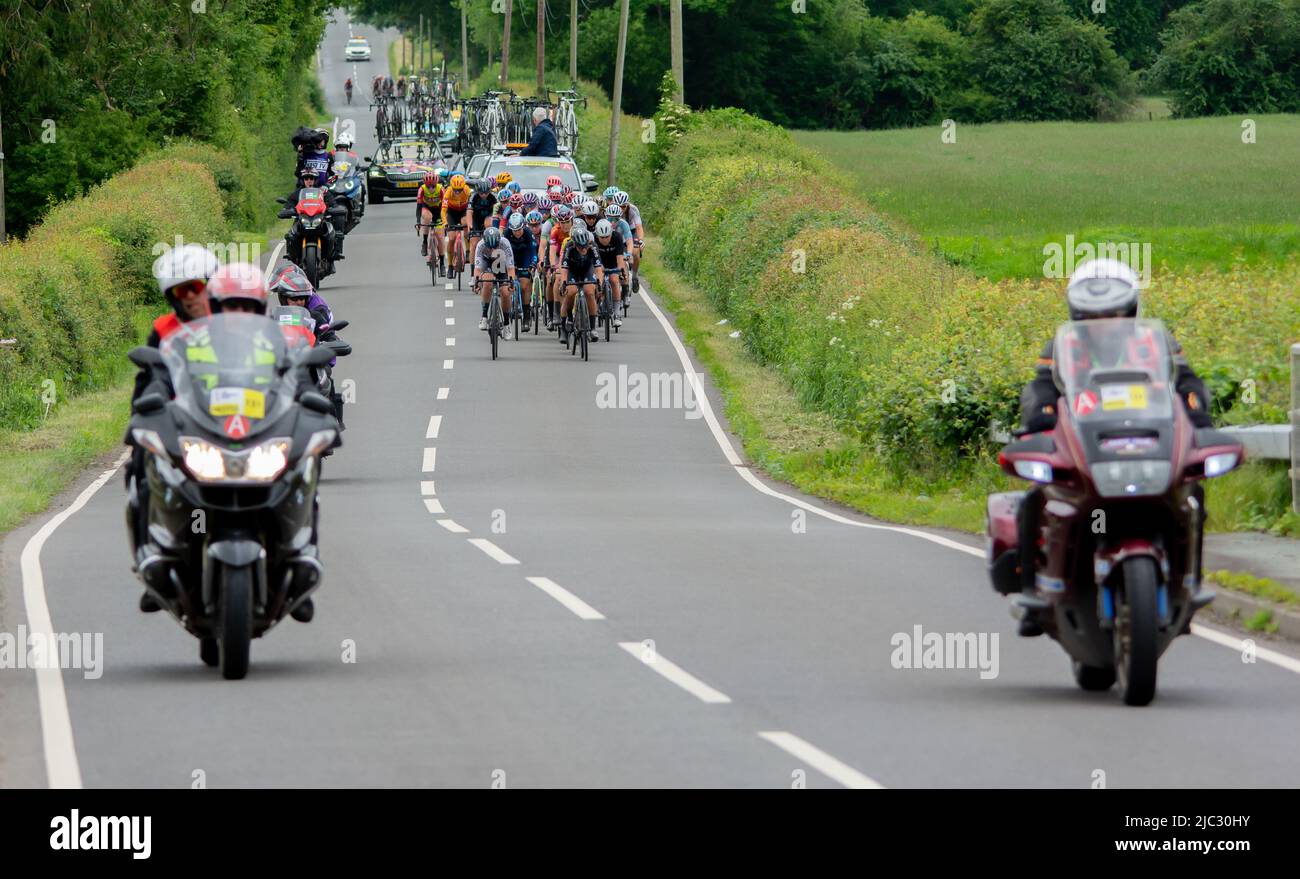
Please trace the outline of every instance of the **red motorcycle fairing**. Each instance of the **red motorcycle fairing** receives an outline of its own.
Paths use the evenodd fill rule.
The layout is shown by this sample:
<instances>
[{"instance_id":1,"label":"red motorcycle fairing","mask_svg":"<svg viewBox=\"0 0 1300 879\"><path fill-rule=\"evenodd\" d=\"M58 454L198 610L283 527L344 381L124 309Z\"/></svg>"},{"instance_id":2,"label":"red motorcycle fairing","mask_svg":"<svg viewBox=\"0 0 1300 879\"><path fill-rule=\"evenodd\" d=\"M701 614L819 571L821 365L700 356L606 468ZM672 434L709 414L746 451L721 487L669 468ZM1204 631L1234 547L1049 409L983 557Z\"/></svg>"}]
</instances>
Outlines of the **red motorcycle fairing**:
<instances>
[{"instance_id":1,"label":"red motorcycle fairing","mask_svg":"<svg viewBox=\"0 0 1300 879\"><path fill-rule=\"evenodd\" d=\"M320 189L308 189L303 191L295 207L296 212L301 216L308 217L314 217L325 213L327 209L323 193Z\"/></svg>"}]
</instances>

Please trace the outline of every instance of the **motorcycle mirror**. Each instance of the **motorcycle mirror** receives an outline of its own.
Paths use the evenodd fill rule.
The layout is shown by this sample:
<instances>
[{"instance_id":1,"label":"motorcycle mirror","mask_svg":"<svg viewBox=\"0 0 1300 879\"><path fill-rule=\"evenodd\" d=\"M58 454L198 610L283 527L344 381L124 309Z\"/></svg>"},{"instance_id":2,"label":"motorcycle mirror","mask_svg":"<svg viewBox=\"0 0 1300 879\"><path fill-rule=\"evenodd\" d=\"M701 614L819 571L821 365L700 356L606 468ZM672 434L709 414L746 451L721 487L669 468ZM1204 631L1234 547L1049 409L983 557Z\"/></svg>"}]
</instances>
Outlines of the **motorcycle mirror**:
<instances>
[{"instance_id":1,"label":"motorcycle mirror","mask_svg":"<svg viewBox=\"0 0 1300 879\"><path fill-rule=\"evenodd\" d=\"M282 205L287 204L287 199L284 197L278 197L277 196L276 201Z\"/></svg>"},{"instance_id":2,"label":"motorcycle mirror","mask_svg":"<svg viewBox=\"0 0 1300 879\"><path fill-rule=\"evenodd\" d=\"M128 352L128 358L139 367L144 368L163 365L164 362L161 354L158 349L147 346L139 346Z\"/></svg>"},{"instance_id":3,"label":"motorcycle mirror","mask_svg":"<svg viewBox=\"0 0 1300 879\"><path fill-rule=\"evenodd\" d=\"M348 343L339 340L325 343L325 346L333 350L336 356L349 356L352 352L352 346Z\"/></svg>"},{"instance_id":4,"label":"motorcycle mirror","mask_svg":"<svg viewBox=\"0 0 1300 879\"><path fill-rule=\"evenodd\" d=\"M363 156L364 161L368 163L372 163L374 159L370 156Z\"/></svg>"},{"instance_id":5,"label":"motorcycle mirror","mask_svg":"<svg viewBox=\"0 0 1300 879\"><path fill-rule=\"evenodd\" d=\"M298 364L307 367L318 366L324 366L328 364L330 360L337 356L333 349L325 345L308 348L306 352L302 357Z\"/></svg>"},{"instance_id":6,"label":"motorcycle mirror","mask_svg":"<svg viewBox=\"0 0 1300 879\"><path fill-rule=\"evenodd\" d=\"M330 328L336 332L341 331L351 324L348 320L340 320L330 325Z\"/></svg>"},{"instance_id":7,"label":"motorcycle mirror","mask_svg":"<svg viewBox=\"0 0 1300 879\"><path fill-rule=\"evenodd\" d=\"M332 414L334 410L333 406L329 400L321 394L314 391L306 391L299 398L299 402L306 408L320 414Z\"/></svg>"},{"instance_id":8,"label":"motorcycle mirror","mask_svg":"<svg viewBox=\"0 0 1300 879\"><path fill-rule=\"evenodd\" d=\"M154 413L163 409L166 404L166 399L160 393L150 393L143 395L135 400L132 405L132 408L135 413L145 415Z\"/></svg>"}]
</instances>

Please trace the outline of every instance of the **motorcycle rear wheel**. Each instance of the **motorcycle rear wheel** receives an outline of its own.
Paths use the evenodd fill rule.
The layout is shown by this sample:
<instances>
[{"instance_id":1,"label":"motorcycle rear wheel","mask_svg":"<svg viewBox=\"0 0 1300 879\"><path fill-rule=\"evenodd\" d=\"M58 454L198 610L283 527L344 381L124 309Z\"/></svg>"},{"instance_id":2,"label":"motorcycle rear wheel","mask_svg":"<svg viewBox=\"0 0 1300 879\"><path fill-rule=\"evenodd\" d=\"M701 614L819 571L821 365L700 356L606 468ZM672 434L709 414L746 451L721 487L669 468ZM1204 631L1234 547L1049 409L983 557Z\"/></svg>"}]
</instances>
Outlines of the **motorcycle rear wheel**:
<instances>
[{"instance_id":1,"label":"motorcycle rear wheel","mask_svg":"<svg viewBox=\"0 0 1300 879\"><path fill-rule=\"evenodd\" d=\"M1159 577L1154 559L1147 556L1134 556L1125 560L1122 566L1123 592L1116 608L1116 623L1113 638L1116 677L1120 695L1127 705L1141 706L1149 704L1155 696L1158 658L1158 597Z\"/></svg>"}]
</instances>

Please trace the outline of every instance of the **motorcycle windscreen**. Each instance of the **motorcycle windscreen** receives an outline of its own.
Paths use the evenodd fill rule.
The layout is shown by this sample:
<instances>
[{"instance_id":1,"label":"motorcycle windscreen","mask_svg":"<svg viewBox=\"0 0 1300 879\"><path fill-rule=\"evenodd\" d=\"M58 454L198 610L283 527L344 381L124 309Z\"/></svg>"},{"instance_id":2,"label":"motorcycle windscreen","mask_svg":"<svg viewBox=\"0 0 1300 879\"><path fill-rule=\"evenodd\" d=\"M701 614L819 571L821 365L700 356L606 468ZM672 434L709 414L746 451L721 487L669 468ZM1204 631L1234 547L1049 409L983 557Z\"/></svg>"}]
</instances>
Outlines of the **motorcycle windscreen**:
<instances>
[{"instance_id":1,"label":"motorcycle windscreen","mask_svg":"<svg viewBox=\"0 0 1300 879\"><path fill-rule=\"evenodd\" d=\"M289 374L282 374L281 369L287 358L286 344L278 324L257 314L229 313L191 322L163 343L160 349L170 374L178 405L197 422L212 432L233 440L242 440L256 435L280 418L292 405L295 391Z\"/></svg>"},{"instance_id":2,"label":"motorcycle windscreen","mask_svg":"<svg viewBox=\"0 0 1300 879\"><path fill-rule=\"evenodd\" d=\"M1092 479L1102 497L1130 497L1162 494L1169 485L1172 467L1174 419L1174 367L1164 324L1154 319L1114 318L1065 323L1058 329L1054 345L1055 376L1078 433Z\"/></svg>"},{"instance_id":3,"label":"motorcycle windscreen","mask_svg":"<svg viewBox=\"0 0 1300 879\"><path fill-rule=\"evenodd\" d=\"M285 339L287 347L291 349L303 345L310 347L315 345L315 334L316 320L306 308L298 306L271 306L267 315L279 325L282 334Z\"/></svg>"}]
</instances>

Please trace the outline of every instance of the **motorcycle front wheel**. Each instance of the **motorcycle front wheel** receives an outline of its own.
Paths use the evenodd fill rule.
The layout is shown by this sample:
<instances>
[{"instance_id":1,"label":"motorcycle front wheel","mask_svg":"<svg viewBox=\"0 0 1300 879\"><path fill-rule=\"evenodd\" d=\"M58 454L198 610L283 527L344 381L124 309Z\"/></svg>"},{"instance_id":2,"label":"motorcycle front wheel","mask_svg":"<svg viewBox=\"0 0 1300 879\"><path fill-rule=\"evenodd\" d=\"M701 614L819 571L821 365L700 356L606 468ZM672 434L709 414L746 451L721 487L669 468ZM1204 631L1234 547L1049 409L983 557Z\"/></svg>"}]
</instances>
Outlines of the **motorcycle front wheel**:
<instances>
[{"instance_id":1,"label":"motorcycle front wheel","mask_svg":"<svg viewBox=\"0 0 1300 879\"><path fill-rule=\"evenodd\" d=\"M1149 704L1155 696L1158 658L1158 597L1159 577L1155 561L1148 556L1134 556L1125 560L1122 565L1123 587L1116 609L1116 622L1113 637L1116 679L1121 697L1127 705L1141 706Z\"/></svg>"},{"instance_id":2,"label":"motorcycle front wheel","mask_svg":"<svg viewBox=\"0 0 1300 879\"><path fill-rule=\"evenodd\" d=\"M220 574L220 608L219 663L222 677L228 680L243 679L247 674L250 662L252 631L252 569L247 567L233 568L222 566Z\"/></svg>"}]
</instances>

